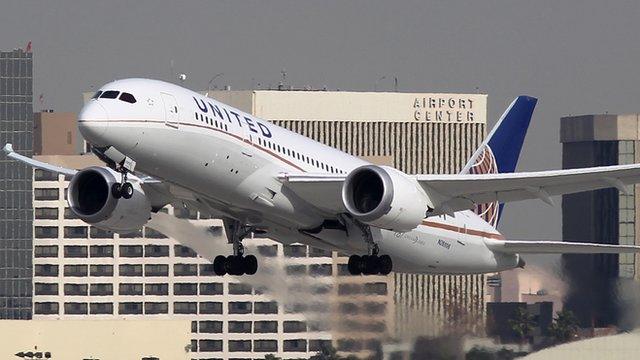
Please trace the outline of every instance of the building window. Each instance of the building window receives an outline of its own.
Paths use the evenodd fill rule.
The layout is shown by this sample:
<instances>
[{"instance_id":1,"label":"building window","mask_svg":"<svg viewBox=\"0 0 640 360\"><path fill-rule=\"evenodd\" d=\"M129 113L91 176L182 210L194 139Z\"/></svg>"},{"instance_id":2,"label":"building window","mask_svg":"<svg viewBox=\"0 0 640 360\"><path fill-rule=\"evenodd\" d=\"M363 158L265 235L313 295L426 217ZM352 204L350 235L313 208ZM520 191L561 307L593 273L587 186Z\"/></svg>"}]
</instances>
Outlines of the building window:
<instances>
[{"instance_id":1,"label":"building window","mask_svg":"<svg viewBox=\"0 0 640 360\"><path fill-rule=\"evenodd\" d=\"M197 295L198 285L199 284L193 283L175 283L174 286L174 295Z\"/></svg>"},{"instance_id":2,"label":"building window","mask_svg":"<svg viewBox=\"0 0 640 360\"><path fill-rule=\"evenodd\" d=\"M88 269L87 265L65 265L64 268L64 276L75 277L84 277L88 275Z\"/></svg>"},{"instance_id":3,"label":"building window","mask_svg":"<svg viewBox=\"0 0 640 360\"><path fill-rule=\"evenodd\" d=\"M109 231L105 230L92 226L90 228L90 237L96 239L109 238L113 238L113 233Z\"/></svg>"},{"instance_id":4,"label":"building window","mask_svg":"<svg viewBox=\"0 0 640 360\"><path fill-rule=\"evenodd\" d=\"M306 265L287 265L286 268L286 274L289 275L294 276L305 275L306 273Z\"/></svg>"},{"instance_id":5,"label":"building window","mask_svg":"<svg viewBox=\"0 0 640 360\"><path fill-rule=\"evenodd\" d=\"M231 333L251 333L251 330L252 326L251 321L229 321L228 326L230 334Z\"/></svg>"},{"instance_id":6,"label":"building window","mask_svg":"<svg viewBox=\"0 0 640 360\"><path fill-rule=\"evenodd\" d=\"M56 245L49 245L47 246L35 246L34 249L34 257L39 258L45 258L58 257L58 246Z\"/></svg>"},{"instance_id":7,"label":"building window","mask_svg":"<svg viewBox=\"0 0 640 360\"><path fill-rule=\"evenodd\" d=\"M197 274L197 264L174 264L174 275L177 276L196 276Z\"/></svg>"},{"instance_id":8,"label":"building window","mask_svg":"<svg viewBox=\"0 0 640 360\"><path fill-rule=\"evenodd\" d=\"M307 350L307 344L306 340L302 339L297 339L293 340L284 340L283 344L283 348L285 352L306 352Z\"/></svg>"},{"instance_id":9,"label":"building window","mask_svg":"<svg viewBox=\"0 0 640 360\"><path fill-rule=\"evenodd\" d=\"M119 308L118 313L122 315L131 314L142 314L142 303L140 302L122 302L124 303L119 303Z\"/></svg>"},{"instance_id":10,"label":"building window","mask_svg":"<svg viewBox=\"0 0 640 360\"><path fill-rule=\"evenodd\" d=\"M34 291L35 295L58 295L58 284L56 283L35 283L34 286Z\"/></svg>"},{"instance_id":11,"label":"building window","mask_svg":"<svg viewBox=\"0 0 640 360\"><path fill-rule=\"evenodd\" d=\"M258 251L260 255L267 257L273 257L277 256L278 249L277 245L261 245L259 246L258 247Z\"/></svg>"},{"instance_id":12,"label":"building window","mask_svg":"<svg viewBox=\"0 0 640 360\"><path fill-rule=\"evenodd\" d=\"M222 303L220 302L200 302L199 305L200 314L222 314Z\"/></svg>"},{"instance_id":13,"label":"building window","mask_svg":"<svg viewBox=\"0 0 640 360\"><path fill-rule=\"evenodd\" d=\"M122 283L120 284L119 285L119 295L142 295L143 291L143 285L139 283Z\"/></svg>"},{"instance_id":14,"label":"building window","mask_svg":"<svg viewBox=\"0 0 640 360\"><path fill-rule=\"evenodd\" d=\"M145 294L148 295L168 295L168 284L164 283L159 283L161 284L146 284L145 287Z\"/></svg>"},{"instance_id":15,"label":"building window","mask_svg":"<svg viewBox=\"0 0 640 360\"><path fill-rule=\"evenodd\" d=\"M50 171L46 171L41 169L35 169L34 172L34 180L37 181L57 181L58 179L58 174Z\"/></svg>"},{"instance_id":16,"label":"building window","mask_svg":"<svg viewBox=\"0 0 640 360\"><path fill-rule=\"evenodd\" d=\"M251 313L252 309L252 305L251 302L230 302L228 305L228 310L229 314L247 314Z\"/></svg>"},{"instance_id":17,"label":"building window","mask_svg":"<svg viewBox=\"0 0 640 360\"><path fill-rule=\"evenodd\" d=\"M35 219L54 219L52 220L58 219L58 208L54 208L50 207L46 208L38 208L38 207L34 209L34 215Z\"/></svg>"},{"instance_id":18,"label":"building window","mask_svg":"<svg viewBox=\"0 0 640 360\"><path fill-rule=\"evenodd\" d=\"M326 250L313 247L309 247L309 256L312 257L331 257L333 252Z\"/></svg>"},{"instance_id":19,"label":"building window","mask_svg":"<svg viewBox=\"0 0 640 360\"><path fill-rule=\"evenodd\" d=\"M143 237L143 233L142 228L135 231L127 233L121 234L118 236L121 238L141 238Z\"/></svg>"},{"instance_id":20,"label":"building window","mask_svg":"<svg viewBox=\"0 0 640 360\"><path fill-rule=\"evenodd\" d=\"M58 265L42 264L37 264L35 265L34 266L34 272L36 276L47 277L57 277L58 275Z\"/></svg>"},{"instance_id":21,"label":"building window","mask_svg":"<svg viewBox=\"0 0 640 360\"><path fill-rule=\"evenodd\" d=\"M276 321L255 321L254 324L254 332L257 333L277 333L278 326L278 322Z\"/></svg>"},{"instance_id":22,"label":"building window","mask_svg":"<svg viewBox=\"0 0 640 360\"><path fill-rule=\"evenodd\" d=\"M96 314L94 315L103 314L107 314L112 315L113 313L113 303L107 302L109 303L90 303L89 308L90 306L90 314Z\"/></svg>"},{"instance_id":23,"label":"building window","mask_svg":"<svg viewBox=\"0 0 640 360\"><path fill-rule=\"evenodd\" d=\"M129 258L136 257L142 257L143 255L143 247L140 245L120 245L119 247L119 251L120 257L125 257Z\"/></svg>"},{"instance_id":24,"label":"building window","mask_svg":"<svg viewBox=\"0 0 640 360\"><path fill-rule=\"evenodd\" d=\"M293 333L306 332L307 330L307 326L305 322L301 321L284 321L283 326L283 332L288 333Z\"/></svg>"},{"instance_id":25,"label":"building window","mask_svg":"<svg viewBox=\"0 0 640 360\"><path fill-rule=\"evenodd\" d=\"M302 245L284 245L283 250L284 248L284 255L287 257L306 257L306 246Z\"/></svg>"},{"instance_id":26,"label":"building window","mask_svg":"<svg viewBox=\"0 0 640 360\"><path fill-rule=\"evenodd\" d=\"M254 351L257 352L277 352L277 340L254 340L253 343Z\"/></svg>"},{"instance_id":27,"label":"building window","mask_svg":"<svg viewBox=\"0 0 640 360\"><path fill-rule=\"evenodd\" d=\"M145 302L144 306L145 312L145 314L168 314L168 302Z\"/></svg>"},{"instance_id":28,"label":"building window","mask_svg":"<svg viewBox=\"0 0 640 360\"><path fill-rule=\"evenodd\" d=\"M64 237L67 238L87 238L88 236L88 230L86 226L65 226L64 229Z\"/></svg>"},{"instance_id":29,"label":"building window","mask_svg":"<svg viewBox=\"0 0 640 360\"><path fill-rule=\"evenodd\" d=\"M222 295L223 293L223 284L219 283L201 283L199 284L200 290L200 295Z\"/></svg>"},{"instance_id":30,"label":"building window","mask_svg":"<svg viewBox=\"0 0 640 360\"><path fill-rule=\"evenodd\" d=\"M387 293L387 284L383 282L379 282L375 283L366 283L364 286L364 291L366 294L377 295L386 295Z\"/></svg>"},{"instance_id":31,"label":"building window","mask_svg":"<svg viewBox=\"0 0 640 360\"><path fill-rule=\"evenodd\" d=\"M169 255L169 246L165 245L145 245L144 249L145 257L168 257Z\"/></svg>"},{"instance_id":32,"label":"building window","mask_svg":"<svg viewBox=\"0 0 640 360\"><path fill-rule=\"evenodd\" d=\"M59 189L57 188L37 188L33 190L34 196L34 200L43 201L59 200Z\"/></svg>"},{"instance_id":33,"label":"building window","mask_svg":"<svg viewBox=\"0 0 640 360\"><path fill-rule=\"evenodd\" d=\"M142 265L138 264L122 264L120 265L119 266L119 275L122 276L142 276Z\"/></svg>"},{"instance_id":34,"label":"building window","mask_svg":"<svg viewBox=\"0 0 640 360\"><path fill-rule=\"evenodd\" d=\"M366 313L371 314L380 315L385 313L386 311L386 304L384 303L370 302L366 302L362 305Z\"/></svg>"},{"instance_id":35,"label":"building window","mask_svg":"<svg viewBox=\"0 0 640 360\"><path fill-rule=\"evenodd\" d=\"M64 295L86 296L87 294L88 285L86 284L64 284Z\"/></svg>"},{"instance_id":36,"label":"building window","mask_svg":"<svg viewBox=\"0 0 640 360\"><path fill-rule=\"evenodd\" d=\"M355 315L359 313L359 308L357 304L353 303L340 303L339 306L339 310L342 314L349 315Z\"/></svg>"},{"instance_id":37,"label":"building window","mask_svg":"<svg viewBox=\"0 0 640 360\"><path fill-rule=\"evenodd\" d=\"M228 344L230 353L231 352L247 352L251 351L251 341L249 340L229 340Z\"/></svg>"},{"instance_id":38,"label":"building window","mask_svg":"<svg viewBox=\"0 0 640 360\"><path fill-rule=\"evenodd\" d=\"M76 219L78 218L76 214L70 208L66 207L64 210L64 219Z\"/></svg>"},{"instance_id":39,"label":"building window","mask_svg":"<svg viewBox=\"0 0 640 360\"><path fill-rule=\"evenodd\" d=\"M199 351L202 352L218 352L222 351L222 340L199 340Z\"/></svg>"},{"instance_id":40,"label":"building window","mask_svg":"<svg viewBox=\"0 0 640 360\"><path fill-rule=\"evenodd\" d=\"M313 276L331 276L332 274L332 265L330 264L313 264L309 266L309 274Z\"/></svg>"},{"instance_id":41,"label":"building window","mask_svg":"<svg viewBox=\"0 0 640 360\"><path fill-rule=\"evenodd\" d=\"M59 313L59 304L56 302L36 302L34 305L34 310L35 314L40 315L58 315Z\"/></svg>"},{"instance_id":42,"label":"building window","mask_svg":"<svg viewBox=\"0 0 640 360\"><path fill-rule=\"evenodd\" d=\"M358 352L362 350L362 346L361 342L353 339L338 339L338 343L337 350L340 351L354 352Z\"/></svg>"},{"instance_id":43,"label":"building window","mask_svg":"<svg viewBox=\"0 0 640 360\"><path fill-rule=\"evenodd\" d=\"M155 239L162 239L167 238L165 235L151 228L148 227L144 229L145 231L145 236L146 238Z\"/></svg>"},{"instance_id":44,"label":"building window","mask_svg":"<svg viewBox=\"0 0 640 360\"><path fill-rule=\"evenodd\" d=\"M168 276L169 268L167 264L145 264L144 268L145 270L145 276L153 277L156 276L161 276L165 277Z\"/></svg>"},{"instance_id":45,"label":"building window","mask_svg":"<svg viewBox=\"0 0 640 360\"><path fill-rule=\"evenodd\" d=\"M250 295L252 292L252 288L250 285L243 283L229 283L229 294L236 295Z\"/></svg>"},{"instance_id":46,"label":"building window","mask_svg":"<svg viewBox=\"0 0 640 360\"><path fill-rule=\"evenodd\" d=\"M88 308L87 303L83 303L71 302L69 303L64 303L64 313L70 315L86 315L88 312Z\"/></svg>"},{"instance_id":47,"label":"building window","mask_svg":"<svg viewBox=\"0 0 640 360\"><path fill-rule=\"evenodd\" d=\"M57 239L58 237L58 227L56 226L35 226L34 234L36 238L40 239L44 238L48 238Z\"/></svg>"},{"instance_id":48,"label":"building window","mask_svg":"<svg viewBox=\"0 0 640 360\"><path fill-rule=\"evenodd\" d=\"M255 314L277 314L278 310L278 307L277 302L255 302Z\"/></svg>"},{"instance_id":49,"label":"building window","mask_svg":"<svg viewBox=\"0 0 640 360\"><path fill-rule=\"evenodd\" d=\"M177 257L197 257L197 253L195 251L188 247L180 245L174 245L174 250L176 258Z\"/></svg>"},{"instance_id":50,"label":"building window","mask_svg":"<svg viewBox=\"0 0 640 360\"><path fill-rule=\"evenodd\" d=\"M113 258L113 246L111 245L91 245L90 248L90 256L93 258Z\"/></svg>"},{"instance_id":51,"label":"building window","mask_svg":"<svg viewBox=\"0 0 640 360\"><path fill-rule=\"evenodd\" d=\"M94 264L90 265L90 275L93 276L99 277L106 276L113 276L113 266L111 265L103 265Z\"/></svg>"},{"instance_id":52,"label":"building window","mask_svg":"<svg viewBox=\"0 0 640 360\"><path fill-rule=\"evenodd\" d=\"M211 276L215 275L213 264L200 264L200 276Z\"/></svg>"},{"instance_id":53,"label":"building window","mask_svg":"<svg viewBox=\"0 0 640 360\"><path fill-rule=\"evenodd\" d=\"M64 246L64 257L67 258L84 258L88 257L88 251L87 246Z\"/></svg>"},{"instance_id":54,"label":"building window","mask_svg":"<svg viewBox=\"0 0 640 360\"><path fill-rule=\"evenodd\" d=\"M222 325L223 325L222 321L200 321L199 324L199 332L202 333L222 333Z\"/></svg>"},{"instance_id":55,"label":"building window","mask_svg":"<svg viewBox=\"0 0 640 360\"><path fill-rule=\"evenodd\" d=\"M195 302L174 302L174 314L196 314L197 312L197 303Z\"/></svg>"},{"instance_id":56,"label":"building window","mask_svg":"<svg viewBox=\"0 0 640 360\"><path fill-rule=\"evenodd\" d=\"M107 283L99 283L97 284L91 284L90 287L90 295L93 296L108 296L113 295L113 284Z\"/></svg>"}]
</instances>

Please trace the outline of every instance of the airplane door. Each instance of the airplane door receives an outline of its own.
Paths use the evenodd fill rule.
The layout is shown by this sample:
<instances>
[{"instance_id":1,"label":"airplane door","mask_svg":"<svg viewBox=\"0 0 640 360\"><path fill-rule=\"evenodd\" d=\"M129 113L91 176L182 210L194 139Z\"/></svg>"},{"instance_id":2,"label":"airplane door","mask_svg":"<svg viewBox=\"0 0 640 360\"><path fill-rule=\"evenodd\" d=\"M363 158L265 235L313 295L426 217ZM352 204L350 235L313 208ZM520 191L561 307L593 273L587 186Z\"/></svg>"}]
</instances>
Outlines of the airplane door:
<instances>
[{"instance_id":1,"label":"airplane door","mask_svg":"<svg viewBox=\"0 0 640 360\"><path fill-rule=\"evenodd\" d=\"M161 97L164 104L165 114L165 125L178 129L179 125L179 120L178 105L176 100L174 96L170 94L164 93L161 92Z\"/></svg>"}]
</instances>

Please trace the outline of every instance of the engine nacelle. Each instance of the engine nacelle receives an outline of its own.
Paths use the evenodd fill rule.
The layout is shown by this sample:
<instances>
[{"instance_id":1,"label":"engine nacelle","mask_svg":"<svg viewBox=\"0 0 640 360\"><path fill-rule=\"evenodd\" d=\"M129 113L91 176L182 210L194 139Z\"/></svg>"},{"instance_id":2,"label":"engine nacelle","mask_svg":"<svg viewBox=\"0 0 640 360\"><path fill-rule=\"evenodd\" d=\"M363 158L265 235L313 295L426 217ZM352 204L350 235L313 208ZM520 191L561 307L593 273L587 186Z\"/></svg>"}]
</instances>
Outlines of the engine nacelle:
<instances>
[{"instance_id":1,"label":"engine nacelle","mask_svg":"<svg viewBox=\"0 0 640 360\"><path fill-rule=\"evenodd\" d=\"M134 195L129 199L116 199L111 192L111 187L120 179L120 174L109 168L93 166L82 170L73 176L68 188L68 202L71 209L79 218L88 223L102 229L120 233L132 232L140 228L148 222L151 212L151 205L139 183L134 180L130 181L134 189Z\"/></svg>"},{"instance_id":2,"label":"engine nacelle","mask_svg":"<svg viewBox=\"0 0 640 360\"><path fill-rule=\"evenodd\" d=\"M365 223L381 228L401 232L409 231L417 227L426 216L428 209L433 207L433 203L417 181L405 174L393 168L385 166L364 165L353 170L345 179L342 190L342 198L344 206L353 217Z\"/></svg>"}]
</instances>

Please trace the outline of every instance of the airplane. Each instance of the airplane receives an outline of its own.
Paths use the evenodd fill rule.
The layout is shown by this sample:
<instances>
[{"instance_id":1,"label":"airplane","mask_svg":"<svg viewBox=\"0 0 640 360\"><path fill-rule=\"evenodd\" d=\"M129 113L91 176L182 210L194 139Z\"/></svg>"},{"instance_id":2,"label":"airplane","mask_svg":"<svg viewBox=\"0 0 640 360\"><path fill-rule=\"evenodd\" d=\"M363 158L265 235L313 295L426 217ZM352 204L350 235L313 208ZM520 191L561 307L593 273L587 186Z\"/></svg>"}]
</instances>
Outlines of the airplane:
<instances>
[{"instance_id":1,"label":"airplane","mask_svg":"<svg viewBox=\"0 0 640 360\"><path fill-rule=\"evenodd\" d=\"M552 205L552 196L611 187L627 192L626 185L640 183L640 164L530 172L514 172L537 99L520 95L511 104L459 174L406 174L392 167L376 165L325 145L178 85L156 80L134 78L114 81L103 85L84 106L78 116L79 130L105 165L76 170L56 166L20 155L8 144L3 148L7 156L37 168L65 175L71 178L68 189L68 204L79 218L98 228L126 234L149 224L150 218L168 204L190 208L223 220L224 238L233 248L232 254L207 255L207 244L201 240L177 239L212 261L216 275L253 275L259 270L256 256L246 253L242 242L247 236L268 237L284 244L300 243L315 247L349 254L348 269L352 275L388 274L392 271L432 274L464 274L497 272L524 266L523 253L640 253L640 246L569 242L509 240L495 228L507 202L537 198Z\"/></svg>"}]
</instances>

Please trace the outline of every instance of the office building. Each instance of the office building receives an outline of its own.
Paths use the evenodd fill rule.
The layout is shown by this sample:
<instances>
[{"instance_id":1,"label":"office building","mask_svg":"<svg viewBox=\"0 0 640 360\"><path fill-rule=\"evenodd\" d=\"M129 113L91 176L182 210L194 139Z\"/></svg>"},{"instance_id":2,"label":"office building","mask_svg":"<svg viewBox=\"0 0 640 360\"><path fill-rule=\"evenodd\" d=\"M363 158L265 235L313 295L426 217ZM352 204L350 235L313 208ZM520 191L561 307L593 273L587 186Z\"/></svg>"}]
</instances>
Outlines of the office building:
<instances>
[{"instance_id":1,"label":"office building","mask_svg":"<svg viewBox=\"0 0 640 360\"><path fill-rule=\"evenodd\" d=\"M31 318L32 288L32 221L33 217L32 198L32 169L28 166L0 156L0 319L27 319ZM32 156L33 109L32 111L33 53L18 49L10 51L0 51L0 144L12 143L14 149L24 155Z\"/></svg>"},{"instance_id":2,"label":"office building","mask_svg":"<svg viewBox=\"0 0 640 360\"><path fill-rule=\"evenodd\" d=\"M77 117L75 113L65 112L53 112L53 110L46 110L34 114L33 143L33 155L73 155L79 152L77 124Z\"/></svg>"},{"instance_id":3,"label":"office building","mask_svg":"<svg viewBox=\"0 0 640 360\"><path fill-rule=\"evenodd\" d=\"M582 326L591 326L602 327L618 323L619 319L618 303L610 300L617 298L618 280L638 280L638 254L605 254L583 255L568 254L563 256L564 271L569 285L568 295L565 300L565 307L575 313ZM563 147L563 168L568 169L572 168L640 163L640 154L637 150L640 138L638 113L628 115L589 115L565 117L561 119L560 139ZM582 241L608 244L637 245L638 221L636 208L639 200L637 185L627 186L627 194L613 187L595 191L564 195L562 202L563 224L563 241Z\"/></svg>"}]
</instances>

